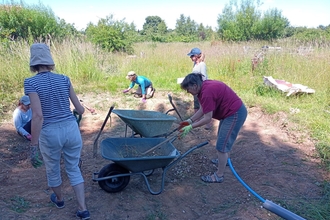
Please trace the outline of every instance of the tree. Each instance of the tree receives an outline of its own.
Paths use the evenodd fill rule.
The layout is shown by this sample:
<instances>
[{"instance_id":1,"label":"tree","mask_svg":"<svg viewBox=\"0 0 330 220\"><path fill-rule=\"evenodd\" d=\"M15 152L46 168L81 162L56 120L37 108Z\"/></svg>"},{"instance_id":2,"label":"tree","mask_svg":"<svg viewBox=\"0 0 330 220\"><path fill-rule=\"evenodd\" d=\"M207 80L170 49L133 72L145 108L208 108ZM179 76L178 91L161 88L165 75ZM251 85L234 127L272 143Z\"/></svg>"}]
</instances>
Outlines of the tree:
<instances>
[{"instance_id":1,"label":"tree","mask_svg":"<svg viewBox=\"0 0 330 220\"><path fill-rule=\"evenodd\" d=\"M244 41L253 39L253 28L256 23L260 17L260 13L256 8L261 4L257 0L257 6L255 6L254 0L243 0L239 6L236 0L234 0L230 2L230 4L225 6L223 10L223 14L218 16L218 32L221 37L225 40Z\"/></svg>"},{"instance_id":2,"label":"tree","mask_svg":"<svg viewBox=\"0 0 330 220\"><path fill-rule=\"evenodd\" d=\"M0 5L0 36L9 39L14 40L22 38L23 39L27 39L42 41L50 37L60 39L66 36L70 35L74 35L78 33L73 25L69 24L55 16L51 9L46 7L40 3L39 5L35 6L29 6L22 4L13 3L5 5Z\"/></svg>"},{"instance_id":3,"label":"tree","mask_svg":"<svg viewBox=\"0 0 330 220\"><path fill-rule=\"evenodd\" d=\"M196 41L198 38L198 26L194 20L191 20L190 16L186 17L182 14L181 13L179 20L178 18L176 22L176 26L175 30L176 34L184 39L184 38L186 39L182 41Z\"/></svg>"},{"instance_id":4,"label":"tree","mask_svg":"<svg viewBox=\"0 0 330 220\"><path fill-rule=\"evenodd\" d=\"M312 42L316 44L326 44L330 39L330 31L329 27L327 31L327 29L323 30L319 28L315 28L297 27L299 28L295 28L295 32L293 36L293 37L301 42L306 42L304 43L311 42Z\"/></svg>"},{"instance_id":5,"label":"tree","mask_svg":"<svg viewBox=\"0 0 330 220\"><path fill-rule=\"evenodd\" d=\"M242 0L240 5L238 6L237 0L232 0L229 5L225 6L222 12L218 17L218 33L223 40L238 41L246 41L254 39L263 40L270 40L280 38L286 34L286 29L289 25L288 19L282 16L281 12L277 8L268 10L262 17L262 12L257 9L261 6L259 0Z\"/></svg>"},{"instance_id":6,"label":"tree","mask_svg":"<svg viewBox=\"0 0 330 220\"><path fill-rule=\"evenodd\" d=\"M145 36L144 39L145 40L160 42L165 42L166 40L167 28L165 21L158 16L148 16L147 18L146 16L145 22L143 25L143 29L141 32L141 34Z\"/></svg>"},{"instance_id":7,"label":"tree","mask_svg":"<svg viewBox=\"0 0 330 220\"><path fill-rule=\"evenodd\" d=\"M255 26L254 35L254 39L261 40L268 40L277 39L282 37L286 35L287 33L286 31L289 26L289 22L288 19L283 17L281 13L282 12L277 9L271 9L267 11L266 12L262 18Z\"/></svg>"},{"instance_id":8,"label":"tree","mask_svg":"<svg viewBox=\"0 0 330 220\"><path fill-rule=\"evenodd\" d=\"M143 34L152 33L154 34L162 32L164 33L168 30L167 29L164 19L163 21L159 16L148 16L147 18L146 16L145 22L143 25L142 35Z\"/></svg>"},{"instance_id":9,"label":"tree","mask_svg":"<svg viewBox=\"0 0 330 220\"><path fill-rule=\"evenodd\" d=\"M166 24L164 21L162 21L158 24L157 29L157 33L163 35L167 33L168 32Z\"/></svg>"},{"instance_id":10,"label":"tree","mask_svg":"<svg viewBox=\"0 0 330 220\"><path fill-rule=\"evenodd\" d=\"M113 21L113 14L104 18L100 19L97 25L93 25L92 23L89 23L86 29L87 40L88 38L92 42L98 45L102 48L110 52L118 51L130 53L133 53L133 49L132 45L136 40L137 35L136 28L134 24L127 24L124 19L120 21Z\"/></svg>"}]
</instances>

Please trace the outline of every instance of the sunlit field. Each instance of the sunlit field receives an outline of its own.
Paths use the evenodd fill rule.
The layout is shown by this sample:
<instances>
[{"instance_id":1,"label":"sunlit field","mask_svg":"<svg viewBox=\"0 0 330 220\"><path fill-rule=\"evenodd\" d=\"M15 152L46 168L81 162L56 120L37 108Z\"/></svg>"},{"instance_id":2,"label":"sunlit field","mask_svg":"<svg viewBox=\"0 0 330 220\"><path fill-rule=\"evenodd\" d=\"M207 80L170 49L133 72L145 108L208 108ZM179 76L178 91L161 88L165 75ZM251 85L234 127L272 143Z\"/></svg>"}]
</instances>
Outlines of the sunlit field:
<instances>
[{"instance_id":1,"label":"sunlit field","mask_svg":"<svg viewBox=\"0 0 330 220\"><path fill-rule=\"evenodd\" d=\"M174 93L182 92L176 78L180 78L190 73L193 64L187 54L192 47L199 47L205 54L209 78L223 81L235 90L248 106L259 106L267 113L272 114L280 111L288 114L290 119L299 125L296 130L309 130L315 142L321 157L327 161L330 156L330 139L329 135L330 117L329 79L330 75L330 54L329 45L301 45L297 42L290 42L280 41L268 46L276 49L261 50L267 44L263 42L237 43L230 44L218 41L198 43L142 43L134 45L135 55L105 52L82 40L70 40L60 43L52 42L51 49L56 66L56 72L70 76L77 93L93 92L97 93L108 92L113 95L119 94L127 86L126 73L132 70L151 79L158 90L170 91ZM29 71L29 44L25 42L13 42L9 44L2 44L0 48L1 100L0 111L2 119L11 117L10 113L15 107L19 98L23 93L23 79L33 75ZM292 83L305 85L315 90L315 94L305 94L286 97L286 94L270 89L263 84L263 76L271 76L276 79L281 79ZM256 55L262 53L263 59L258 62L256 69L252 71L251 59ZM291 114L291 109L298 109L299 113Z\"/></svg>"}]
</instances>

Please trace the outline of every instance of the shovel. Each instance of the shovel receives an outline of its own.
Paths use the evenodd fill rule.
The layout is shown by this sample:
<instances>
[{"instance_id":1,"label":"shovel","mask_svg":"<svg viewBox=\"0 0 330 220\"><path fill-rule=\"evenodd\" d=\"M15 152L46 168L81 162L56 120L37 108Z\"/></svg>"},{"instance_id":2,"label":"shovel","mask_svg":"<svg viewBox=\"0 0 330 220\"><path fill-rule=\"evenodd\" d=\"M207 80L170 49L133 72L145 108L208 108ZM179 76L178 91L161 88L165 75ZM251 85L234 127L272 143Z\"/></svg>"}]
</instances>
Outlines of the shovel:
<instances>
[{"instance_id":1,"label":"shovel","mask_svg":"<svg viewBox=\"0 0 330 220\"><path fill-rule=\"evenodd\" d=\"M92 112L90 113L94 115L97 114L95 109L90 107L83 103L83 100L80 99L80 101L83 107L84 107L90 112Z\"/></svg>"},{"instance_id":2,"label":"shovel","mask_svg":"<svg viewBox=\"0 0 330 220\"><path fill-rule=\"evenodd\" d=\"M142 153L141 155L144 155L156 149L162 145L168 142L175 140L177 137L177 133L173 133L175 134L170 135L167 139L161 142L155 146L148 150Z\"/></svg>"}]
</instances>

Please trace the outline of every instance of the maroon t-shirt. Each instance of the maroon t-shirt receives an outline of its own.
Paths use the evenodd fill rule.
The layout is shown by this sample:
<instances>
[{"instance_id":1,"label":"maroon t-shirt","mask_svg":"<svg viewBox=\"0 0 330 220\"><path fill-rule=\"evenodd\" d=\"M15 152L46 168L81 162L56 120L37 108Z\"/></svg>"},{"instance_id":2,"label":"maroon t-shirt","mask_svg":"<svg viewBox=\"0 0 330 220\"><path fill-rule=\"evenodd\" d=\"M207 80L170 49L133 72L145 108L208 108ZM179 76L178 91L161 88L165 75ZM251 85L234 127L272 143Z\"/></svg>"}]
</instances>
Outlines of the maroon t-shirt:
<instances>
[{"instance_id":1,"label":"maroon t-shirt","mask_svg":"<svg viewBox=\"0 0 330 220\"><path fill-rule=\"evenodd\" d=\"M232 89L224 83L220 81L212 80L203 81L200 93L198 95L198 99L203 109L203 113L205 114L213 110L213 118L220 120L232 115L239 110L242 105L242 101Z\"/></svg>"}]
</instances>

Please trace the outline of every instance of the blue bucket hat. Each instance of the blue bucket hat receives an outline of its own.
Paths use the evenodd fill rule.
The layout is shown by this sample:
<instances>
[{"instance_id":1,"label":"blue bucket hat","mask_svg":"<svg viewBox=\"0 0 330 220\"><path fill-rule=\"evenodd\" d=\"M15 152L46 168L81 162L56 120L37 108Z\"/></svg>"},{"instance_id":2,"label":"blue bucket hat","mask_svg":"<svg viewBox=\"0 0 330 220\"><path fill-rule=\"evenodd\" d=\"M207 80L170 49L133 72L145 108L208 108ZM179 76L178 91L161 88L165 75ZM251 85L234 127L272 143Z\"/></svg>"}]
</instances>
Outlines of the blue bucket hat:
<instances>
[{"instance_id":1,"label":"blue bucket hat","mask_svg":"<svg viewBox=\"0 0 330 220\"><path fill-rule=\"evenodd\" d=\"M187 54L189 57L193 55L198 55L202 53L200 49L198 48L194 48L190 51L191 52Z\"/></svg>"},{"instance_id":2,"label":"blue bucket hat","mask_svg":"<svg viewBox=\"0 0 330 220\"><path fill-rule=\"evenodd\" d=\"M55 65L51 54L50 49L47 44L41 43L34 43L30 48L30 66L43 65Z\"/></svg>"}]
</instances>

